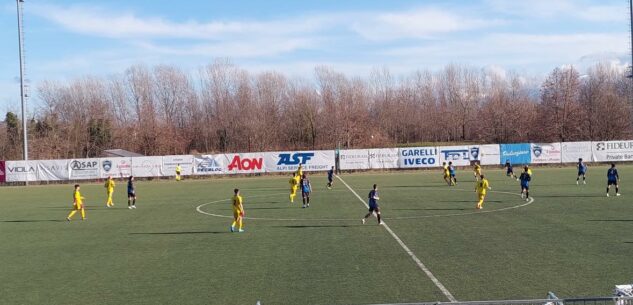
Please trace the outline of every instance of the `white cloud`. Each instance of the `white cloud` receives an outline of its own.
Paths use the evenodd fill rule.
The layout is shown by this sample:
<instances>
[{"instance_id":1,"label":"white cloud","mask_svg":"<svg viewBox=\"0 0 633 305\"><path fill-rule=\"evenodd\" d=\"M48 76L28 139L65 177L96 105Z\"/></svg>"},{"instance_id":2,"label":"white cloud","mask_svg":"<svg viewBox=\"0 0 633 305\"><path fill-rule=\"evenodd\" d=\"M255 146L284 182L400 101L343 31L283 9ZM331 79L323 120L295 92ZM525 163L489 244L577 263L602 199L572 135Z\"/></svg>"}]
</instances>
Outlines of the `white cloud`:
<instances>
[{"instance_id":1,"label":"white cloud","mask_svg":"<svg viewBox=\"0 0 633 305\"><path fill-rule=\"evenodd\" d=\"M487 0L486 3L494 10L507 14L526 17L551 18L572 18L586 21L597 22L626 22L628 17L628 6L624 1L605 3L609 1L604 1L600 4L596 4L585 0L533 0L526 1L516 0Z\"/></svg>"}]
</instances>

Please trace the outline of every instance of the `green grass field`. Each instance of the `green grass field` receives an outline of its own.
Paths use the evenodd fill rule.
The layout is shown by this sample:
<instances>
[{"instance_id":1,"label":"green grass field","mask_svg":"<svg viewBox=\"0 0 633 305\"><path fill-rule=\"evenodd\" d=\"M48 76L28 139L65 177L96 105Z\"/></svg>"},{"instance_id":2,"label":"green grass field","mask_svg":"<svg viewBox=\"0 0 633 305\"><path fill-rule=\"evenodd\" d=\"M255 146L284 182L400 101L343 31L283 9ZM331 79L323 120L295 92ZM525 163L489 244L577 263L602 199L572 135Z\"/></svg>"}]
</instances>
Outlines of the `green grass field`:
<instances>
[{"instance_id":1,"label":"green grass field","mask_svg":"<svg viewBox=\"0 0 633 305\"><path fill-rule=\"evenodd\" d=\"M363 226L359 220L367 212L362 202L337 179L333 190L326 190L324 175L312 177L314 189L311 208L307 209L288 203L287 177L232 178L207 180L139 182L137 210L126 209L124 182L118 182L114 209L104 208L105 192L101 184L84 184L82 190L88 208L86 220L64 221L71 206L72 185L66 185L0 188L0 304L254 304L260 299L262 304L377 304L448 300L387 230L373 219ZM622 197L605 197L606 167L590 167L587 185L575 185L575 168L535 168L531 190L534 202L528 204L518 196L519 184L507 178L501 170L486 170L492 188L483 211L476 212L472 172L464 170L458 172L459 186L449 188L441 180L439 171L345 174L340 176L364 199L373 183L379 183L381 208L387 224L455 298L461 301L495 299L542 298L550 290L560 297L609 296L614 285L632 281L633 225L633 167L620 167ZM230 198L234 187L242 189L247 216L244 233L228 233L230 219L211 215L231 215Z\"/></svg>"}]
</instances>

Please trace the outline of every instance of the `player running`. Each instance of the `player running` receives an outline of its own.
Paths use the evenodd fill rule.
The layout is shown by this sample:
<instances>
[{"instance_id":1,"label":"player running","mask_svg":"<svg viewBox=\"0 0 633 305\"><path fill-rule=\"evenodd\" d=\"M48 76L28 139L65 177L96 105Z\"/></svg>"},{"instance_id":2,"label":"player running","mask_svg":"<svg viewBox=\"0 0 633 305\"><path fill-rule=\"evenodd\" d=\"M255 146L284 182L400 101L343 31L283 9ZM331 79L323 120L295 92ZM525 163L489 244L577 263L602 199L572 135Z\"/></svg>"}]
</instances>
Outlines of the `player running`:
<instances>
[{"instance_id":1,"label":"player running","mask_svg":"<svg viewBox=\"0 0 633 305\"><path fill-rule=\"evenodd\" d=\"M478 195L478 202L476 207L477 209L481 209L483 208L483 204L488 190L492 189L490 188L488 180L483 176L485 175L481 175L481 180L477 182L476 187L476 191Z\"/></svg>"},{"instance_id":2,"label":"player running","mask_svg":"<svg viewBox=\"0 0 633 305\"><path fill-rule=\"evenodd\" d=\"M302 164L299 164L297 169L296 173L299 177L303 177L303 169Z\"/></svg>"},{"instance_id":3,"label":"player running","mask_svg":"<svg viewBox=\"0 0 633 305\"><path fill-rule=\"evenodd\" d=\"M480 181L479 180L482 174L482 170L480 165L478 161L474 161L474 167L473 169L474 173L473 173L476 180L476 181Z\"/></svg>"},{"instance_id":4,"label":"player running","mask_svg":"<svg viewBox=\"0 0 633 305\"><path fill-rule=\"evenodd\" d=\"M127 186L128 198L128 209L136 209L135 203L137 198L135 190L134 180L134 176L130 176L128 180Z\"/></svg>"},{"instance_id":5,"label":"player running","mask_svg":"<svg viewBox=\"0 0 633 305\"><path fill-rule=\"evenodd\" d=\"M362 224L365 224L366 220L375 213L378 221L378 225L382 225L380 208L378 204L379 197L378 194L377 184L373 184L373 189L369 192L368 197L368 201L369 209L368 214L366 214L364 218L361 220Z\"/></svg>"},{"instance_id":6,"label":"player running","mask_svg":"<svg viewBox=\"0 0 633 305\"><path fill-rule=\"evenodd\" d=\"M450 185L453 186L457 185L456 172L456 170L452 163L452 161L449 161L448 167L450 178Z\"/></svg>"},{"instance_id":7,"label":"player running","mask_svg":"<svg viewBox=\"0 0 633 305\"><path fill-rule=\"evenodd\" d=\"M300 180L299 176L295 173L294 174L293 172L292 177L289 181L290 187L290 194L289 199L290 197L290 202L293 203L296 196L296 193L299 186Z\"/></svg>"},{"instance_id":8,"label":"player running","mask_svg":"<svg viewBox=\"0 0 633 305\"><path fill-rule=\"evenodd\" d=\"M175 167L176 175L176 181L181 181L181 175L182 169L180 165L181 164L177 164L176 169Z\"/></svg>"},{"instance_id":9,"label":"player running","mask_svg":"<svg viewBox=\"0 0 633 305\"><path fill-rule=\"evenodd\" d=\"M73 200L73 209L69 214L67 217L67 221L71 221L72 217L79 211L80 211L82 220L85 220L85 210L84 206L83 201L85 198L81 196L80 190L80 186L81 185L78 184L74 185Z\"/></svg>"},{"instance_id":10,"label":"player running","mask_svg":"<svg viewBox=\"0 0 633 305\"><path fill-rule=\"evenodd\" d=\"M232 203L234 220L231 225L230 232L236 232L236 228L235 227L237 223L238 228L237 232L241 233L244 232L243 227L243 217L245 216L245 212L243 206L243 200L239 193L239 189L235 188L234 191L234 195L232 199Z\"/></svg>"},{"instance_id":11,"label":"player running","mask_svg":"<svg viewBox=\"0 0 633 305\"><path fill-rule=\"evenodd\" d=\"M606 192L606 196L609 197L609 192L611 185L615 185L616 196L620 196L619 189L619 183L620 179L615 163L612 163L610 168L607 173L608 182Z\"/></svg>"},{"instance_id":12,"label":"player running","mask_svg":"<svg viewBox=\"0 0 633 305\"><path fill-rule=\"evenodd\" d=\"M109 176L106 181L104 187L106 188L107 196L106 207L109 208L114 206L113 200L112 198L115 186L115 183L111 176Z\"/></svg>"},{"instance_id":13,"label":"player running","mask_svg":"<svg viewBox=\"0 0 633 305\"><path fill-rule=\"evenodd\" d=\"M307 174L303 174L303 175L300 181L301 190L302 192L303 208L308 208L310 207L310 203L311 185L310 181L307 177Z\"/></svg>"},{"instance_id":14,"label":"player running","mask_svg":"<svg viewBox=\"0 0 633 305\"><path fill-rule=\"evenodd\" d=\"M525 165L524 169L519 178L520 179L521 191L521 197L526 199L526 201L529 201L529 183L531 180L531 175L529 172L529 168Z\"/></svg>"},{"instance_id":15,"label":"player running","mask_svg":"<svg viewBox=\"0 0 633 305\"><path fill-rule=\"evenodd\" d=\"M449 168L446 162L443 162L443 166L442 164L443 170L443 176L445 181L449 186L451 185L450 174Z\"/></svg>"},{"instance_id":16,"label":"player running","mask_svg":"<svg viewBox=\"0 0 633 305\"><path fill-rule=\"evenodd\" d=\"M517 176L515 175L513 171L513 167L508 158L504 166L506 169L506 174L507 176L512 178L513 179L519 180Z\"/></svg>"},{"instance_id":17,"label":"player running","mask_svg":"<svg viewBox=\"0 0 633 305\"><path fill-rule=\"evenodd\" d=\"M330 189L333 187L333 181L334 171L335 167L333 165L332 168L327 172L328 180L327 188Z\"/></svg>"},{"instance_id":18,"label":"player running","mask_svg":"<svg viewBox=\"0 0 633 305\"><path fill-rule=\"evenodd\" d=\"M579 160L577 164L578 174L576 184L578 185L581 177L582 175L583 183L584 184L586 184L586 177L587 165L584 163L582 158L579 158Z\"/></svg>"}]
</instances>

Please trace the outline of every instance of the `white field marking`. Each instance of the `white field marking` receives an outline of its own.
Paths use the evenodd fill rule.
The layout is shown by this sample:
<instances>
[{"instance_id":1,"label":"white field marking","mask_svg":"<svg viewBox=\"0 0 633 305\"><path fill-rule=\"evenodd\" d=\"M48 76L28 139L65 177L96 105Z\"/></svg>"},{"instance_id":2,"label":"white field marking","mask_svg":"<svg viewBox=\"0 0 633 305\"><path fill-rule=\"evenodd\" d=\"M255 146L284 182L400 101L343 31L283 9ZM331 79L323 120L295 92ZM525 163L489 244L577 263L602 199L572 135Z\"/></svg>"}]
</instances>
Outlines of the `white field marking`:
<instances>
[{"instance_id":1,"label":"white field marking","mask_svg":"<svg viewBox=\"0 0 633 305\"><path fill-rule=\"evenodd\" d=\"M447 298L451 302L457 302L457 300L451 293L432 273L412 251L394 232L387 224L383 222L383 226L387 231L397 242L413 260L417 265ZM356 196L367 209L369 209L369 207L365 201L338 175L336 177Z\"/></svg>"}]
</instances>

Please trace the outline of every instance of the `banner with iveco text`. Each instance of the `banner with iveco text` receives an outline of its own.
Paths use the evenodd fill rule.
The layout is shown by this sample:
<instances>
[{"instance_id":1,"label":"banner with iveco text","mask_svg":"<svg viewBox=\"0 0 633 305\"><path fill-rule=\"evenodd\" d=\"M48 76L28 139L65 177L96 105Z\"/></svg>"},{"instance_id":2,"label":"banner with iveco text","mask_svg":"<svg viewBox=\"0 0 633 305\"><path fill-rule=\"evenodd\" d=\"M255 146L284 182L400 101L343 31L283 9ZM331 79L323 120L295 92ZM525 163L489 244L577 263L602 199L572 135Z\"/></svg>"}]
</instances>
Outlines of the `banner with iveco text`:
<instances>
[{"instance_id":1,"label":"banner with iveco text","mask_svg":"<svg viewBox=\"0 0 633 305\"><path fill-rule=\"evenodd\" d=\"M0 161L0 183L4 183L6 182L5 167L5 161Z\"/></svg>"},{"instance_id":2,"label":"banner with iveco text","mask_svg":"<svg viewBox=\"0 0 633 305\"><path fill-rule=\"evenodd\" d=\"M193 170L195 175L215 175L224 174L224 169L227 168L227 160L226 156L222 155L195 155L194 158L194 166Z\"/></svg>"},{"instance_id":3,"label":"banner with iveco text","mask_svg":"<svg viewBox=\"0 0 633 305\"><path fill-rule=\"evenodd\" d=\"M37 168L36 175L38 181L64 181L69 179L70 171L69 160L38 160L37 163Z\"/></svg>"},{"instance_id":4,"label":"banner with iveco text","mask_svg":"<svg viewBox=\"0 0 633 305\"><path fill-rule=\"evenodd\" d=\"M265 153L235 153L231 154L220 155L225 159L222 163L224 167L223 170L225 174L244 174L261 173L265 172L264 163L264 157Z\"/></svg>"},{"instance_id":5,"label":"banner with iveco text","mask_svg":"<svg viewBox=\"0 0 633 305\"><path fill-rule=\"evenodd\" d=\"M132 168L131 166L132 175L136 177L161 177L162 157L158 156L156 157L133 157L132 160Z\"/></svg>"},{"instance_id":6,"label":"banner with iveco text","mask_svg":"<svg viewBox=\"0 0 633 305\"><path fill-rule=\"evenodd\" d=\"M132 175L132 158L128 157L113 157L111 158L101 158L100 160L101 178L105 179L109 177L118 178L126 178Z\"/></svg>"},{"instance_id":7,"label":"banner with iveco text","mask_svg":"<svg viewBox=\"0 0 633 305\"><path fill-rule=\"evenodd\" d=\"M438 167L442 164L439 161L438 147L417 147L413 148L399 148L399 168L417 168Z\"/></svg>"},{"instance_id":8,"label":"banner with iveco text","mask_svg":"<svg viewBox=\"0 0 633 305\"><path fill-rule=\"evenodd\" d=\"M300 164L304 171L326 171L332 168L335 164L335 152L331 150L326 151L306 151L284 152L265 153L265 170L268 172L295 172Z\"/></svg>"},{"instance_id":9,"label":"banner with iveco text","mask_svg":"<svg viewBox=\"0 0 633 305\"><path fill-rule=\"evenodd\" d=\"M440 156L439 162L441 165L444 161L448 164L451 161L453 165L458 166L469 166L471 158L470 147L468 146L445 146L443 147L439 147L439 158Z\"/></svg>"},{"instance_id":10,"label":"banner with iveco text","mask_svg":"<svg viewBox=\"0 0 633 305\"><path fill-rule=\"evenodd\" d=\"M69 177L71 180L88 179L96 179L100 178L100 164L99 159L93 158L89 158L87 159L73 159L69 161Z\"/></svg>"},{"instance_id":11,"label":"banner with iveco text","mask_svg":"<svg viewBox=\"0 0 633 305\"><path fill-rule=\"evenodd\" d=\"M181 175L186 176L193 174L193 155L174 155L170 156L163 156L161 171L162 176L176 176L176 168L179 164L182 170Z\"/></svg>"},{"instance_id":12,"label":"banner with iveco text","mask_svg":"<svg viewBox=\"0 0 633 305\"><path fill-rule=\"evenodd\" d=\"M561 151L562 159L561 157L563 163L573 163L577 162L581 158L586 162L595 161L592 156L592 142L563 142L561 146Z\"/></svg>"},{"instance_id":13,"label":"banner with iveco text","mask_svg":"<svg viewBox=\"0 0 633 305\"><path fill-rule=\"evenodd\" d=\"M37 163L33 161L5 161L5 178L6 182L16 182L33 181L37 181Z\"/></svg>"},{"instance_id":14,"label":"banner with iveco text","mask_svg":"<svg viewBox=\"0 0 633 305\"><path fill-rule=\"evenodd\" d=\"M520 144L500 144L501 155L500 156L500 163L504 165L506 161L510 161L513 165L530 164L531 162L531 144L527 143L522 143Z\"/></svg>"},{"instance_id":15,"label":"banner with iveco text","mask_svg":"<svg viewBox=\"0 0 633 305\"><path fill-rule=\"evenodd\" d=\"M399 158L398 149L369 149L369 167L372 169L389 169L398 168L398 164Z\"/></svg>"},{"instance_id":16,"label":"banner with iveco text","mask_svg":"<svg viewBox=\"0 0 633 305\"><path fill-rule=\"evenodd\" d=\"M592 150L595 161L600 162L608 162L629 161L633 161L633 141L606 141L604 142L592 142Z\"/></svg>"},{"instance_id":17,"label":"banner with iveco text","mask_svg":"<svg viewBox=\"0 0 633 305\"><path fill-rule=\"evenodd\" d=\"M531 143L531 163L562 163L561 150L561 143Z\"/></svg>"},{"instance_id":18,"label":"banner with iveco text","mask_svg":"<svg viewBox=\"0 0 633 305\"><path fill-rule=\"evenodd\" d=\"M341 150L339 156L339 165L341 170L365 170L370 169L369 150L365 149L351 149L349 150ZM396 167L397 165L397 149L396 151Z\"/></svg>"}]
</instances>

